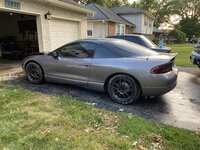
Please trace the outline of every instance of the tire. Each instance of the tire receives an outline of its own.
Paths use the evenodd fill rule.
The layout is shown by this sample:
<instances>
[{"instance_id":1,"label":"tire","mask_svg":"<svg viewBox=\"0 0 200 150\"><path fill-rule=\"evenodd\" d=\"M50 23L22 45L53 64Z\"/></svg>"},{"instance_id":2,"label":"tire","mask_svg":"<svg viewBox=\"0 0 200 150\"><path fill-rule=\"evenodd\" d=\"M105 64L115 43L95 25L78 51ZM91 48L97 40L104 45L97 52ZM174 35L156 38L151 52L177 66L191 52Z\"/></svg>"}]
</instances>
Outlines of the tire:
<instances>
[{"instance_id":1,"label":"tire","mask_svg":"<svg viewBox=\"0 0 200 150\"><path fill-rule=\"evenodd\" d=\"M27 80L31 82L31 83L38 84L42 83L44 80L44 74L42 69L41 66L34 62L29 62L26 66L26 67L25 71Z\"/></svg>"},{"instance_id":2,"label":"tire","mask_svg":"<svg viewBox=\"0 0 200 150\"><path fill-rule=\"evenodd\" d=\"M113 77L112 77L108 83L108 92L110 97L116 102L122 104L129 104L135 102L136 102L140 95L140 87L136 81L130 76L122 74L121 75L117 75Z\"/></svg>"}]
</instances>

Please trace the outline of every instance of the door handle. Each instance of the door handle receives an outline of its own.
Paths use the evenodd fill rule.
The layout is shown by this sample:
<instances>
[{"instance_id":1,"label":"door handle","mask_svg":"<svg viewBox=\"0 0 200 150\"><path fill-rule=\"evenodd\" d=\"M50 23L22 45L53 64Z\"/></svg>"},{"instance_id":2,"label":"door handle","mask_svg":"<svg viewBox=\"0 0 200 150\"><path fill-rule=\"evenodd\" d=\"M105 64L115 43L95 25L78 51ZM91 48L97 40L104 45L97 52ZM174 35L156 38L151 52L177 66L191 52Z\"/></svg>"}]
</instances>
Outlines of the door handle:
<instances>
[{"instance_id":1,"label":"door handle","mask_svg":"<svg viewBox=\"0 0 200 150\"><path fill-rule=\"evenodd\" d=\"M90 64L83 64L84 67L90 67Z\"/></svg>"}]
</instances>

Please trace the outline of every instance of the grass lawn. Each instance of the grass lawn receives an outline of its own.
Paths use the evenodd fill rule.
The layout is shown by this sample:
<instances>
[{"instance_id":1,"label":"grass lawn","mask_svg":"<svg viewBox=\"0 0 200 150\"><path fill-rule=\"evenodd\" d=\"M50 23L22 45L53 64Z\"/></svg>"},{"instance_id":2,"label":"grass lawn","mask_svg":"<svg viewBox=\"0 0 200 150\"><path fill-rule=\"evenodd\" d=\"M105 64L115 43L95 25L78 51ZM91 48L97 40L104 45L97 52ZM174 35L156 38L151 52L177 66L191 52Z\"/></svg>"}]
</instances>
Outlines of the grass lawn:
<instances>
[{"instance_id":1,"label":"grass lawn","mask_svg":"<svg viewBox=\"0 0 200 150\"><path fill-rule=\"evenodd\" d=\"M189 58L191 54L191 53L194 49L195 44L170 44L172 45L167 45L167 46L172 48L172 52L177 53L178 53L178 56L176 58L176 64L177 66L188 67L197 67L191 63Z\"/></svg>"},{"instance_id":2,"label":"grass lawn","mask_svg":"<svg viewBox=\"0 0 200 150\"><path fill-rule=\"evenodd\" d=\"M95 149L133 149L133 142L135 144L134 149L140 149L145 150L145 148L158 148L174 150L182 149L189 150L195 150L200 149L200 135L197 133L165 125L144 119L131 114L123 113L116 113L96 108L91 105L74 99L68 96L51 96L44 94L25 90L16 85L11 85L3 83L0 83L0 149L22 150L23 149L88 149L86 150Z\"/></svg>"}]
</instances>

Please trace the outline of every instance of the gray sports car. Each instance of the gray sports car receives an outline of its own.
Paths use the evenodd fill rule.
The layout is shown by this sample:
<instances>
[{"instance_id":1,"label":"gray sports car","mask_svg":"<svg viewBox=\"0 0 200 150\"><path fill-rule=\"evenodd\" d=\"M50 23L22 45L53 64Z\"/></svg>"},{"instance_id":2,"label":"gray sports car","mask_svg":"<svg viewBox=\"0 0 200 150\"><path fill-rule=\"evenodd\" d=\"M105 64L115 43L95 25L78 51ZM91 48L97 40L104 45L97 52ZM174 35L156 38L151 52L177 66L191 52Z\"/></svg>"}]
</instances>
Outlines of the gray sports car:
<instances>
[{"instance_id":1,"label":"gray sports car","mask_svg":"<svg viewBox=\"0 0 200 150\"><path fill-rule=\"evenodd\" d=\"M128 104L136 101L141 96L160 96L172 90L176 85L178 72L174 62L176 54L157 53L144 47L124 40L116 39L86 39L73 42L65 45L48 54L32 56L27 58L23 61L23 68L26 76L29 81L36 84L42 83L44 81L56 82L72 84L99 91L107 92L114 101L123 104Z\"/></svg>"}]
</instances>

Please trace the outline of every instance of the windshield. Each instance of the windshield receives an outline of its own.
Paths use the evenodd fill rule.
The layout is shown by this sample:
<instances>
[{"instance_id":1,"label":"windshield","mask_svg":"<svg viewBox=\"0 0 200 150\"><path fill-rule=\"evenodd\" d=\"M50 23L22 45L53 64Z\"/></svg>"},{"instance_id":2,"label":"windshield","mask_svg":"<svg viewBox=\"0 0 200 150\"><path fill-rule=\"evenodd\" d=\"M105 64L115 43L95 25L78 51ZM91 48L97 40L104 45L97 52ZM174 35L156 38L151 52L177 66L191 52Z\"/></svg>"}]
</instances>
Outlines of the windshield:
<instances>
[{"instance_id":1,"label":"windshield","mask_svg":"<svg viewBox=\"0 0 200 150\"><path fill-rule=\"evenodd\" d=\"M153 48L151 47L156 47L158 46L154 43L152 43L154 42L144 36L141 36L141 37L143 40L148 46L148 47Z\"/></svg>"},{"instance_id":2,"label":"windshield","mask_svg":"<svg viewBox=\"0 0 200 150\"><path fill-rule=\"evenodd\" d=\"M150 55L157 54L157 52L155 52L147 48L131 42L124 40L120 40L121 39L117 40L112 40L112 43L111 44L117 48L122 50L127 53L128 53L128 56L150 56L148 55L152 54Z\"/></svg>"}]
</instances>

